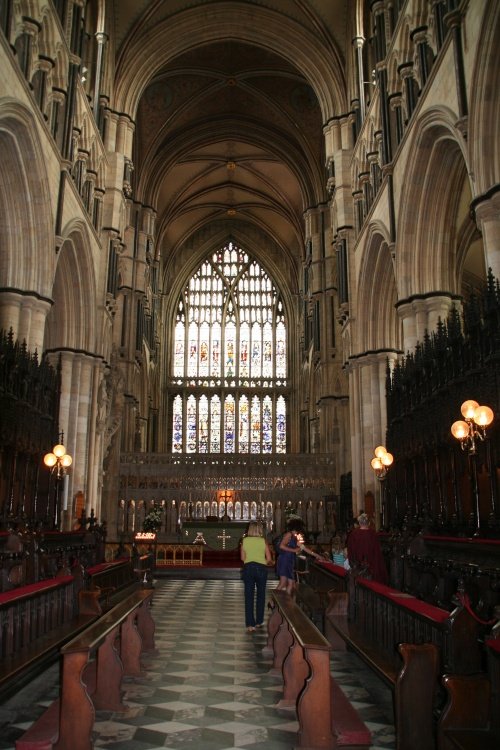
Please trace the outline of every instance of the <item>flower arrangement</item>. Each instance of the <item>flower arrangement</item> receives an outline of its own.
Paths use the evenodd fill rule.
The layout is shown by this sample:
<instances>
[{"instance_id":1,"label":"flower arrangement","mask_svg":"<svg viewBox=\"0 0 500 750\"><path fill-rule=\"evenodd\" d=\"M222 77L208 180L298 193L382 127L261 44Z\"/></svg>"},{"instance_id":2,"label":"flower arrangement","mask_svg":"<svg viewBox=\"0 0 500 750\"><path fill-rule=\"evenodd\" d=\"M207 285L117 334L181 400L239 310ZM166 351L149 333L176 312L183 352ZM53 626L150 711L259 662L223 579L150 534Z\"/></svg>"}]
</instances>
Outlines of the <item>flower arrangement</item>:
<instances>
[{"instance_id":1,"label":"flower arrangement","mask_svg":"<svg viewBox=\"0 0 500 750\"><path fill-rule=\"evenodd\" d=\"M301 516L297 514L295 507L290 504L289 504L284 508L284 512L286 519L287 522L293 520L302 520Z\"/></svg>"},{"instance_id":2,"label":"flower arrangement","mask_svg":"<svg viewBox=\"0 0 500 750\"><path fill-rule=\"evenodd\" d=\"M143 522L143 532L154 532L158 531L161 527L162 519L162 511L160 507L153 506L145 516Z\"/></svg>"}]
</instances>

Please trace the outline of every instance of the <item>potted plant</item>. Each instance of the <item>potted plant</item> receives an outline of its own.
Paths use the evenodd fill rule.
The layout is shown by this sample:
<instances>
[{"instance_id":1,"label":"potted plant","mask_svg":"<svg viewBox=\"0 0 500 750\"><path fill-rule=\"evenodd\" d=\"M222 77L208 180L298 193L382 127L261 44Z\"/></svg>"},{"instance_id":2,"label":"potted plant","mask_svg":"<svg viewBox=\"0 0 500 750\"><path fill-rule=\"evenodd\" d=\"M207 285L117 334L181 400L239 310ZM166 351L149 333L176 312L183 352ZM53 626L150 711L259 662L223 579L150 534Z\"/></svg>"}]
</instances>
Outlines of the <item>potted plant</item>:
<instances>
[{"instance_id":1,"label":"potted plant","mask_svg":"<svg viewBox=\"0 0 500 750\"><path fill-rule=\"evenodd\" d=\"M145 516L143 522L143 532L157 532L161 528L162 518L162 511L160 507L153 506L148 512Z\"/></svg>"}]
</instances>

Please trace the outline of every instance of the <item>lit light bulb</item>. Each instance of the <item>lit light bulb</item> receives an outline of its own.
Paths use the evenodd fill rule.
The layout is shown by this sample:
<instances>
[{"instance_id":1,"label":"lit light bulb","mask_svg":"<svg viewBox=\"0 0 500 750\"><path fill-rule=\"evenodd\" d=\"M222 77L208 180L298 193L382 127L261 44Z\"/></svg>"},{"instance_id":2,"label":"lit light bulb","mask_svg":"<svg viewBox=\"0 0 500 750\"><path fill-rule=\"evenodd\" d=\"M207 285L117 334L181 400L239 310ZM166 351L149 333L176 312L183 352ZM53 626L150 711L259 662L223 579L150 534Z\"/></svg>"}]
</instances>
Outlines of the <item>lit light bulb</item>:
<instances>
[{"instance_id":1,"label":"lit light bulb","mask_svg":"<svg viewBox=\"0 0 500 750\"><path fill-rule=\"evenodd\" d=\"M480 406L476 401L472 400L467 400L461 404L461 412L463 416L466 420L473 420L475 411Z\"/></svg>"},{"instance_id":2,"label":"lit light bulb","mask_svg":"<svg viewBox=\"0 0 500 750\"><path fill-rule=\"evenodd\" d=\"M68 454L64 454L61 459L61 463L63 467L67 468L71 466L73 461L72 457Z\"/></svg>"},{"instance_id":3,"label":"lit light bulb","mask_svg":"<svg viewBox=\"0 0 500 750\"><path fill-rule=\"evenodd\" d=\"M387 467L393 464L394 458L392 454L388 452L381 458L382 464Z\"/></svg>"},{"instance_id":4,"label":"lit light bulb","mask_svg":"<svg viewBox=\"0 0 500 750\"><path fill-rule=\"evenodd\" d=\"M53 453L47 453L44 457L44 463L47 467L52 468L57 462L57 458L55 454Z\"/></svg>"},{"instance_id":5,"label":"lit light bulb","mask_svg":"<svg viewBox=\"0 0 500 750\"><path fill-rule=\"evenodd\" d=\"M376 471L381 470L383 469L383 465L381 459L377 457L376 457L371 460L371 464L372 468Z\"/></svg>"},{"instance_id":6,"label":"lit light bulb","mask_svg":"<svg viewBox=\"0 0 500 750\"><path fill-rule=\"evenodd\" d=\"M383 446L379 446L375 448L374 453L377 458L382 459L384 455L385 456L387 452L385 447Z\"/></svg>"},{"instance_id":7,"label":"lit light bulb","mask_svg":"<svg viewBox=\"0 0 500 750\"><path fill-rule=\"evenodd\" d=\"M469 427L467 423L461 420L458 420L452 424L451 429L451 433L456 439L461 440L467 437L469 433Z\"/></svg>"},{"instance_id":8,"label":"lit light bulb","mask_svg":"<svg viewBox=\"0 0 500 750\"><path fill-rule=\"evenodd\" d=\"M52 452L57 458L61 458L65 455L66 451L65 446L61 444L56 444L58 445L55 445Z\"/></svg>"},{"instance_id":9,"label":"lit light bulb","mask_svg":"<svg viewBox=\"0 0 500 750\"><path fill-rule=\"evenodd\" d=\"M475 423L479 426L484 427L488 426L493 421L494 415L493 411L490 407L486 406L479 406L474 413L473 419Z\"/></svg>"}]
</instances>

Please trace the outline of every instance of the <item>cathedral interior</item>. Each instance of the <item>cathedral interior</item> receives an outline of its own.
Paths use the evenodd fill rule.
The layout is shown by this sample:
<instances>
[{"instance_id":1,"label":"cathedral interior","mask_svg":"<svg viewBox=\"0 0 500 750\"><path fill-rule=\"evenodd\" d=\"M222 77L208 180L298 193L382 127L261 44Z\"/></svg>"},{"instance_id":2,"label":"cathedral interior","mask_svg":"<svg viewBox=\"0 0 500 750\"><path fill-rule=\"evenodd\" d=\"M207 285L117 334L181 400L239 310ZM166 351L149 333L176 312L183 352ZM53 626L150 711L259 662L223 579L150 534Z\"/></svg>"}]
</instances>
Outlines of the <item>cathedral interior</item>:
<instances>
[{"instance_id":1,"label":"cathedral interior","mask_svg":"<svg viewBox=\"0 0 500 750\"><path fill-rule=\"evenodd\" d=\"M418 647L428 637L440 646L441 672L481 673L481 686L499 700L500 531L500 3L475 0L0 0L0 645L2 658L26 647L19 624L52 608L17 609L18 630L6 607L53 587L79 584L73 596L94 615L124 583L98 567L147 552L134 543L149 532L162 547L163 564L188 535L211 534L221 550L251 521L258 521L270 539L298 515L316 549L331 557L333 540L365 512L382 547L390 590L375 589L337 566L307 579L315 589L311 613L352 617L376 595L392 607L399 591L416 600ZM439 731L439 750L490 746L452 743L446 722ZM16 673L12 662L0 675L0 692ZM136 556L129 574L152 574ZM275 596L272 617L291 615ZM238 585L223 592L232 605ZM190 607L192 594L176 583ZM428 748L399 742L400 750ZM303 738L308 718L299 716ZM167 587L158 598L171 602Z\"/></svg>"},{"instance_id":2,"label":"cathedral interior","mask_svg":"<svg viewBox=\"0 0 500 750\"><path fill-rule=\"evenodd\" d=\"M68 531L88 517L105 524L108 538L115 541L138 530L152 507L161 510L161 533L171 535L182 520L210 516L264 520L269 528L280 528L290 511L303 516L312 532L329 535L366 508L378 529L412 526L498 531L498 428L489 425L488 450L481 444L472 468L449 430L467 398L498 412L498 279L500 275L498 96L498 12L497 3L419 0L270 2L1 2L1 201L0 328L2 332L2 409L0 493L3 529L13 522ZM42 457L62 443L72 460L70 470L47 470ZM383 484L371 465L376 447L384 448L394 458Z\"/></svg>"}]
</instances>

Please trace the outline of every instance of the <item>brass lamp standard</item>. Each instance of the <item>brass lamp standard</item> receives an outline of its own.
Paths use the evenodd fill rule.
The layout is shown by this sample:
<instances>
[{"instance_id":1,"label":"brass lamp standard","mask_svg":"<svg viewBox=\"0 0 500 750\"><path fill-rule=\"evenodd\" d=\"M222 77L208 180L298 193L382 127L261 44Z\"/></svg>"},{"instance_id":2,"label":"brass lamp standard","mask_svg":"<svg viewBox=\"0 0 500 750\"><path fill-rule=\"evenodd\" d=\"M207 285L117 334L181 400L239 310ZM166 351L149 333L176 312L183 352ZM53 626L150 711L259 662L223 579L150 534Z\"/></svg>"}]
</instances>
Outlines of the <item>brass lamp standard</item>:
<instances>
[{"instance_id":1,"label":"brass lamp standard","mask_svg":"<svg viewBox=\"0 0 500 750\"><path fill-rule=\"evenodd\" d=\"M72 464L73 460L70 454L66 454L66 447L62 444L58 444L53 447L52 451L44 455L44 464L51 469L51 472L56 474L57 479L61 479L66 473L66 471Z\"/></svg>"},{"instance_id":2,"label":"brass lamp standard","mask_svg":"<svg viewBox=\"0 0 500 750\"><path fill-rule=\"evenodd\" d=\"M380 483L380 490L382 518L382 526L385 527L386 523L386 515L384 483L387 473L394 460L393 455L383 446L377 446L374 451L374 457L371 461L371 466L374 471Z\"/></svg>"},{"instance_id":3,"label":"brass lamp standard","mask_svg":"<svg viewBox=\"0 0 500 750\"><path fill-rule=\"evenodd\" d=\"M451 427L451 431L453 436L460 441L463 451L467 448L470 454L475 454L476 450L476 439L484 440L486 436L486 428L490 425L494 418L494 414L491 408L487 406L480 406L475 400L466 400L461 406L461 410L464 420L459 420L453 423Z\"/></svg>"},{"instance_id":4,"label":"brass lamp standard","mask_svg":"<svg viewBox=\"0 0 500 750\"><path fill-rule=\"evenodd\" d=\"M63 438L63 433L60 434L61 442L57 444L53 447L52 451L45 454L43 460L45 465L50 469L51 473L55 478L55 488L56 492L54 510L53 527L57 528L60 517L60 486L63 479L67 474L69 468L73 462L72 456L66 452L66 448L62 442Z\"/></svg>"},{"instance_id":5,"label":"brass lamp standard","mask_svg":"<svg viewBox=\"0 0 500 750\"><path fill-rule=\"evenodd\" d=\"M384 446L377 446L374 451L374 457L371 461L371 467L375 472L377 477L380 481L384 480L390 467L395 459L392 454L388 452Z\"/></svg>"},{"instance_id":6,"label":"brass lamp standard","mask_svg":"<svg viewBox=\"0 0 500 750\"><path fill-rule=\"evenodd\" d=\"M451 427L451 433L460 443L462 450L468 450L472 492L475 504L476 526L475 536L479 536L481 532L480 505L476 458L476 444L477 440L483 441L486 437L486 429L492 422L494 418L493 410L487 406L480 406L475 400L465 400L461 406L461 412L464 418L453 423Z\"/></svg>"}]
</instances>

